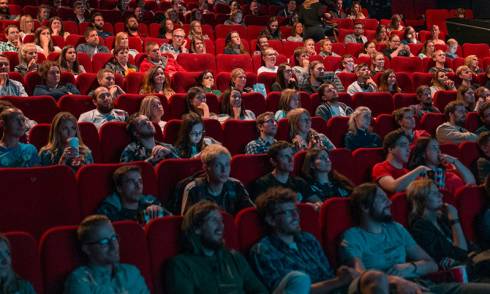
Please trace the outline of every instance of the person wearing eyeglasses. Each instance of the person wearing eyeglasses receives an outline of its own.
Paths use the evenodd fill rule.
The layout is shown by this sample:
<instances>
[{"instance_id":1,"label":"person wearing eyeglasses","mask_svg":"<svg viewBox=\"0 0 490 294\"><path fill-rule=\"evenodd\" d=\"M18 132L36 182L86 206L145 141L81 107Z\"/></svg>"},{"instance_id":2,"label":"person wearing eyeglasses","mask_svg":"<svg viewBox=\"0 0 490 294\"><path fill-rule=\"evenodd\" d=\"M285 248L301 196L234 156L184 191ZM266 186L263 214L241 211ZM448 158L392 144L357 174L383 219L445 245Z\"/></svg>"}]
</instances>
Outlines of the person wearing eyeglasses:
<instances>
[{"instance_id":1,"label":"person wearing eyeglasses","mask_svg":"<svg viewBox=\"0 0 490 294\"><path fill-rule=\"evenodd\" d=\"M105 215L92 215L87 217L82 221L77 230L77 237L80 244L81 250L88 260L88 263L77 268L70 274L65 282L64 289L64 294L87 293L132 293L145 294L150 293L145 281L138 268L129 264L120 263L119 238L110 220Z\"/></svg>"},{"instance_id":2,"label":"person wearing eyeglasses","mask_svg":"<svg viewBox=\"0 0 490 294\"><path fill-rule=\"evenodd\" d=\"M309 63L309 80L301 90L311 94L318 92L321 85L325 82L330 82L334 85L338 92L344 92L345 90L340 79L338 77L334 72L327 72L324 65L322 61L316 60Z\"/></svg>"},{"instance_id":3,"label":"person wearing eyeglasses","mask_svg":"<svg viewBox=\"0 0 490 294\"><path fill-rule=\"evenodd\" d=\"M177 58L178 54L183 53L188 53L188 49L186 48L187 40L184 38L186 37L184 29L180 28L178 28L173 31L172 38L172 42L163 44L160 48L160 52L163 54L164 53L168 53L173 55L175 59Z\"/></svg>"},{"instance_id":4,"label":"person wearing eyeglasses","mask_svg":"<svg viewBox=\"0 0 490 294\"><path fill-rule=\"evenodd\" d=\"M204 150L208 146L214 144L222 144L213 138L205 136L205 131L203 121L199 115L195 113L187 113L182 118L182 123L179 130L175 144L175 148L177 149L178 153L181 158L192 158L200 156L202 150Z\"/></svg>"},{"instance_id":5,"label":"person wearing eyeglasses","mask_svg":"<svg viewBox=\"0 0 490 294\"><path fill-rule=\"evenodd\" d=\"M277 73L278 69L278 66L276 65L278 53L277 52L274 48L270 47L266 49L265 49L262 55L262 60L263 58L264 65L257 69L257 75L261 74L263 72Z\"/></svg>"},{"instance_id":6,"label":"person wearing eyeglasses","mask_svg":"<svg viewBox=\"0 0 490 294\"><path fill-rule=\"evenodd\" d=\"M206 71L201 72L199 76L196 79L196 87L199 87L203 89L205 93L211 93L217 96L217 97L221 96L221 91L217 89L216 88L214 73L209 70L204 70Z\"/></svg>"},{"instance_id":7,"label":"person wearing eyeglasses","mask_svg":"<svg viewBox=\"0 0 490 294\"><path fill-rule=\"evenodd\" d=\"M264 112L257 117L256 122L257 129L259 133L259 137L257 139L250 142L246 145L245 152L247 154L261 154L266 153L272 145L278 141L274 138L277 132L277 123L274 117L274 112Z\"/></svg>"}]
</instances>

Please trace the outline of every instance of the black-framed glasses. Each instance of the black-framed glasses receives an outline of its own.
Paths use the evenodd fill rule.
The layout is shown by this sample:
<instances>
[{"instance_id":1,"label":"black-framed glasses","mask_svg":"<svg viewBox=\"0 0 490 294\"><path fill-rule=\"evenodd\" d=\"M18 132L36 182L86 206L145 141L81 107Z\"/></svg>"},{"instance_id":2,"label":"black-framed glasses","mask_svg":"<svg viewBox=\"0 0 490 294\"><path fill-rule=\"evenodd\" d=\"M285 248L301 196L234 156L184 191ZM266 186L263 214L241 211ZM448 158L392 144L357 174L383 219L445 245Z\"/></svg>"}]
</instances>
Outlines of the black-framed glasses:
<instances>
[{"instance_id":1,"label":"black-framed glasses","mask_svg":"<svg viewBox=\"0 0 490 294\"><path fill-rule=\"evenodd\" d=\"M119 241L120 239L118 234L117 234L112 235L112 236L95 241L90 242L86 242L83 244L90 245L98 245L103 247L107 246L112 243L116 241Z\"/></svg>"}]
</instances>

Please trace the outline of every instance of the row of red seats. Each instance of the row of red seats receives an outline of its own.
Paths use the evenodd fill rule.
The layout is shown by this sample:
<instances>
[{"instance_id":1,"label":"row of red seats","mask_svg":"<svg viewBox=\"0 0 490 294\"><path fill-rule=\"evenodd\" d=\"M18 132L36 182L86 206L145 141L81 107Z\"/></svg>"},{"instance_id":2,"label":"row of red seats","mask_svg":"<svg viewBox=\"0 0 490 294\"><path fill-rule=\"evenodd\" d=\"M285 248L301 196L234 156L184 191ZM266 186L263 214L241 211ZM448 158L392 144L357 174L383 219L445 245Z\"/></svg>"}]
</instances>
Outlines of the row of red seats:
<instances>
[{"instance_id":1,"label":"row of red seats","mask_svg":"<svg viewBox=\"0 0 490 294\"><path fill-rule=\"evenodd\" d=\"M83 262L83 257L77 246L76 226L58 226L50 229L41 236L39 248L34 237L24 232L6 233L12 245L13 266L17 273L32 282L38 293L61 293L64 281L69 273ZM114 226L120 238L120 248L121 262L133 264L138 267L150 288L156 293L164 293L164 265L168 260L182 251L180 227L182 222L182 216L172 216L153 221L144 228L131 221L115 222ZM316 236L321 243L332 265L337 266L337 248L341 234L347 229L355 225L351 215L349 198L331 198L322 205L319 214L310 205L299 204L302 229ZM266 232L254 208L250 208L241 211L236 217L223 213L225 226L225 236L226 246L246 254L250 247ZM458 191L455 196L445 194L445 200L452 203L457 207L465 235L471 241L475 241L474 223L477 216L486 207L483 188L467 186ZM392 195L392 212L395 220L406 226L409 210L405 192Z\"/></svg>"}]
</instances>

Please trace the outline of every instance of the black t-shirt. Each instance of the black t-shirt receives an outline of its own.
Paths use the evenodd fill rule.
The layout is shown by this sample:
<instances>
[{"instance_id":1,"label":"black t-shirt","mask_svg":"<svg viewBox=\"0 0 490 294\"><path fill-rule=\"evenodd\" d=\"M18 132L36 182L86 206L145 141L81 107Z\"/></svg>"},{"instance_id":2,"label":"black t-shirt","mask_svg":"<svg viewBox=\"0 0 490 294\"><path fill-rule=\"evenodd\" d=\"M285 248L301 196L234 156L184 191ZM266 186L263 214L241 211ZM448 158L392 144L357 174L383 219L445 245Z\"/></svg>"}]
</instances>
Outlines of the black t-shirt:
<instances>
[{"instance_id":1,"label":"black t-shirt","mask_svg":"<svg viewBox=\"0 0 490 294\"><path fill-rule=\"evenodd\" d=\"M298 193L297 198L298 201L303 201L309 198L312 194L311 190L310 190L308 185L302 178L291 176L288 177L288 182L284 183L279 182L272 174L273 173L269 173L258 179L253 185L251 189L252 193L251 197L255 200L259 195L265 192L270 188L275 187L281 187L288 188Z\"/></svg>"}]
</instances>

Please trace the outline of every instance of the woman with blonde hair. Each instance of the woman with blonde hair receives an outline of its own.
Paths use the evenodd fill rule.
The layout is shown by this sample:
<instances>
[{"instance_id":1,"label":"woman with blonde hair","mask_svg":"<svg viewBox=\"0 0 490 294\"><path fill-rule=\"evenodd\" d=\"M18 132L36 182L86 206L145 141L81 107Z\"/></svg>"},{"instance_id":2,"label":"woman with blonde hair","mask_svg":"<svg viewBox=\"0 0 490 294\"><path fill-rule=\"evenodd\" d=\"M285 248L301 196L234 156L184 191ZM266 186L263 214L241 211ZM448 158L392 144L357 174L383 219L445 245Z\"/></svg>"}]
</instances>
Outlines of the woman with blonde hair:
<instances>
[{"instance_id":1,"label":"woman with blonde hair","mask_svg":"<svg viewBox=\"0 0 490 294\"><path fill-rule=\"evenodd\" d=\"M329 151L335 149L335 145L323 134L318 132L311 128L311 116L307 109L301 108L297 108L292 110L287 114L287 118L289 123L290 131L289 135L290 141L294 146L295 152L296 152L313 148L317 148Z\"/></svg>"},{"instance_id":2,"label":"woman with blonde hair","mask_svg":"<svg viewBox=\"0 0 490 294\"><path fill-rule=\"evenodd\" d=\"M143 82L143 85L140 91L140 94L149 94L153 93L162 94L168 99L176 92L171 88L170 81L165 75L164 68L161 66L155 66L149 69L145 75Z\"/></svg>"},{"instance_id":3,"label":"woman with blonde hair","mask_svg":"<svg viewBox=\"0 0 490 294\"><path fill-rule=\"evenodd\" d=\"M472 87L473 71L466 65L462 65L457 68L455 73L459 80L461 81L460 86L471 87Z\"/></svg>"},{"instance_id":4,"label":"woman with blonde hair","mask_svg":"<svg viewBox=\"0 0 490 294\"><path fill-rule=\"evenodd\" d=\"M473 73L474 74L478 74L482 72L482 70L479 66L479 60L477 56L475 55L468 55L464 60L464 65L468 66Z\"/></svg>"},{"instance_id":5,"label":"woman with blonde hair","mask_svg":"<svg viewBox=\"0 0 490 294\"><path fill-rule=\"evenodd\" d=\"M151 121L156 124L158 124L162 131L163 131L166 122L162 120L164 113L164 109L162 105L161 101L159 97L152 95L150 95L143 98L140 105L139 113L146 116Z\"/></svg>"},{"instance_id":6,"label":"woman with blonde hair","mask_svg":"<svg viewBox=\"0 0 490 294\"><path fill-rule=\"evenodd\" d=\"M42 26L35 30L35 40L34 42L36 45L37 52L43 53L47 58L49 54L53 52L61 52L61 50L58 46L54 46L54 44L52 40L50 30L47 26Z\"/></svg>"},{"instance_id":7,"label":"woman with blonde hair","mask_svg":"<svg viewBox=\"0 0 490 294\"><path fill-rule=\"evenodd\" d=\"M37 60L38 57L36 45L33 43L26 43L21 46L19 52L18 51L19 64L14 67L14 71L19 73L23 76L28 72L37 71L39 67Z\"/></svg>"},{"instance_id":8,"label":"woman with blonde hair","mask_svg":"<svg viewBox=\"0 0 490 294\"><path fill-rule=\"evenodd\" d=\"M128 48L128 52L131 56L135 57L139 52L135 49L129 48L129 37L127 33L125 32L120 32L118 33L117 33L114 39L114 44L113 48L123 47L127 47ZM114 50L115 49L111 50L114 51Z\"/></svg>"},{"instance_id":9,"label":"woman with blonde hair","mask_svg":"<svg viewBox=\"0 0 490 294\"><path fill-rule=\"evenodd\" d=\"M241 93L245 92L246 93L251 92L254 90L251 88L246 86L247 80L246 71L240 68L236 68L231 71L230 90L237 90L241 92Z\"/></svg>"},{"instance_id":10,"label":"woman with blonde hair","mask_svg":"<svg viewBox=\"0 0 490 294\"><path fill-rule=\"evenodd\" d=\"M202 39L203 40L208 40L210 39L208 35L203 33L201 22L197 20L195 20L190 23L190 30L188 36L189 39L193 41L194 37L198 37Z\"/></svg>"},{"instance_id":11,"label":"woman with blonde hair","mask_svg":"<svg viewBox=\"0 0 490 294\"><path fill-rule=\"evenodd\" d=\"M71 113L65 112L59 112L53 119L50 129L48 140L48 144L40 149L39 155L42 165L66 165L75 170L83 165L93 163L94 161L91 151L84 143L79 130L76 118Z\"/></svg>"},{"instance_id":12,"label":"woman with blonde hair","mask_svg":"<svg viewBox=\"0 0 490 294\"><path fill-rule=\"evenodd\" d=\"M20 17L19 26L20 33L19 34L22 41L23 41L24 37L28 35L34 35L35 25L34 26L34 21L31 15L27 14Z\"/></svg>"},{"instance_id":13,"label":"woman with blonde hair","mask_svg":"<svg viewBox=\"0 0 490 294\"><path fill-rule=\"evenodd\" d=\"M278 105L278 109L275 114L274 117L276 121L278 121L283 118L286 118L289 111L301 107L301 103L299 94L298 93L295 89L284 89L281 93L281 94Z\"/></svg>"},{"instance_id":14,"label":"woman with blonde hair","mask_svg":"<svg viewBox=\"0 0 490 294\"><path fill-rule=\"evenodd\" d=\"M356 108L349 118L348 125L348 132L345 136L344 141L345 148L352 151L361 148L368 148L381 147L382 143L381 138L375 133L370 131L371 122L372 114L370 108L363 106L361 106Z\"/></svg>"}]
</instances>

